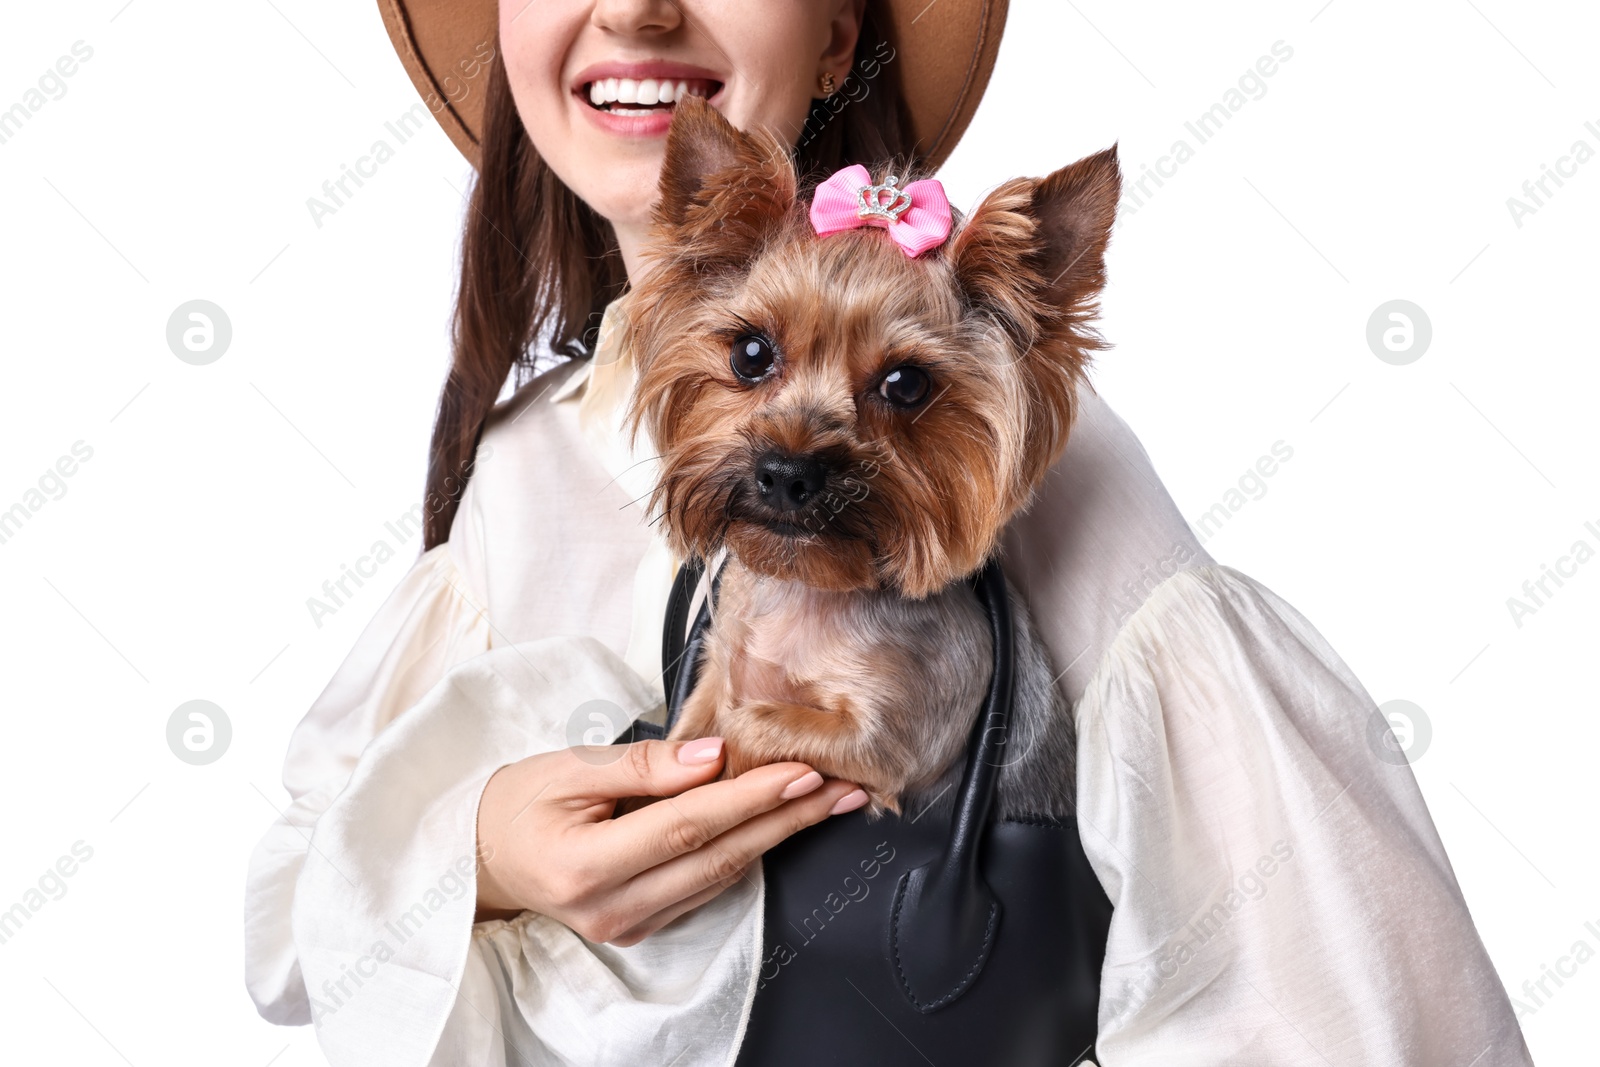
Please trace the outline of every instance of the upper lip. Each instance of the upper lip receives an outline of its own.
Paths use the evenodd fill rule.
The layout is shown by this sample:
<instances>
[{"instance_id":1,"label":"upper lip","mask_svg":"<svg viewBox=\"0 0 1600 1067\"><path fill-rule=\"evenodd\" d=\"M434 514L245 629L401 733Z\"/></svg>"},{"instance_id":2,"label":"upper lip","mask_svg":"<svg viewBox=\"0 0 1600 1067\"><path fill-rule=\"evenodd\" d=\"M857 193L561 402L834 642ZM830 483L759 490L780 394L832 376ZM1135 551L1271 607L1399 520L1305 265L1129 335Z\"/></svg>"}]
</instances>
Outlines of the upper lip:
<instances>
[{"instance_id":1,"label":"upper lip","mask_svg":"<svg viewBox=\"0 0 1600 1067\"><path fill-rule=\"evenodd\" d=\"M726 79L721 73L690 64L661 60L641 60L637 61L606 61L597 63L585 68L576 75L572 88L577 91L597 80L608 78L643 80L649 78L660 80L682 80L695 79L723 83Z\"/></svg>"}]
</instances>

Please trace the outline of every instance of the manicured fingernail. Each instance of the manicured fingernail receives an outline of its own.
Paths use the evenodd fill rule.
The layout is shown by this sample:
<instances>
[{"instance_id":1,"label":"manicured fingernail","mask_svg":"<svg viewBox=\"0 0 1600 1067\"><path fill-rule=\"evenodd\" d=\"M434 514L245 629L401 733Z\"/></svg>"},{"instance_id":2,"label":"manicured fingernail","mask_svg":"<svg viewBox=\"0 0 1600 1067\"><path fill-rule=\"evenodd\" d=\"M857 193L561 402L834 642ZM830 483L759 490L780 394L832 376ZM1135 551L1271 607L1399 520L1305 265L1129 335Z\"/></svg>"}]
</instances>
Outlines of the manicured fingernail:
<instances>
[{"instance_id":1,"label":"manicured fingernail","mask_svg":"<svg viewBox=\"0 0 1600 1067\"><path fill-rule=\"evenodd\" d=\"M840 799L830 810L829 815L838 815L855 810L865 805L870 798L864 790L858 788Z\"/></svg>"},{"instance_id":2,"label":"manicured fingernail","mask_svg":"<svg viewBox=\"0 0 1600 1067\"><path fill-rule=\"evenodd\" d=\"M817 771L811 771L792 782L780 793L780 798L784 800L790 800L807 794L820 787L823 782L823 777Z\"/></svg>"},{"instance_id":3,"label":"manicured fingernail","mask_svg":"<svg viewBox=\"0 0 1600 1067\"><path fill-rule=\"evenodd\" d=\"M720 737L700 739L686 743L677 751L680 763L692 765L708 763L716 760L721 754L724 742Z\"/></svg>"}]
</instances>

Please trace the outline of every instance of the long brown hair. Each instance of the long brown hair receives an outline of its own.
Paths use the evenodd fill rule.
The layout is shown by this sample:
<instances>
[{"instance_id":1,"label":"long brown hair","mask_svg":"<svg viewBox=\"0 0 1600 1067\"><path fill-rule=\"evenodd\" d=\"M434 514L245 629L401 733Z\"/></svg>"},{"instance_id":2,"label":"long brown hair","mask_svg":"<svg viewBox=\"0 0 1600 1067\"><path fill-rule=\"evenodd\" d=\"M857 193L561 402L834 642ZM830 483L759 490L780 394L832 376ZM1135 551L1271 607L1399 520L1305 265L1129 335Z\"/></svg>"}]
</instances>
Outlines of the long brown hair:
<instances>
[{"instance_id":1,"label":"long brown hair","mask_svg":"<svg viewBox=\"0 0 1600 1067\"><path fill-rule=\"evenodd\" d=\"M612 227L558 179L530 142L512 98L499 48L489 70L479 171L467 212L453 334L453 362L441 393L431 444L425 500L424 547L429 549L447 540L485 423L510 375L518 387L532 377L539 349L568 358L589 358L604 308L624 290L627 279ZM815 101L805 125L795 138L798 169L811 182L851 162L916 158L893 51L879 31L869 2L857 45L853 72L830 99Z\"/></svg>"}]
</instances>

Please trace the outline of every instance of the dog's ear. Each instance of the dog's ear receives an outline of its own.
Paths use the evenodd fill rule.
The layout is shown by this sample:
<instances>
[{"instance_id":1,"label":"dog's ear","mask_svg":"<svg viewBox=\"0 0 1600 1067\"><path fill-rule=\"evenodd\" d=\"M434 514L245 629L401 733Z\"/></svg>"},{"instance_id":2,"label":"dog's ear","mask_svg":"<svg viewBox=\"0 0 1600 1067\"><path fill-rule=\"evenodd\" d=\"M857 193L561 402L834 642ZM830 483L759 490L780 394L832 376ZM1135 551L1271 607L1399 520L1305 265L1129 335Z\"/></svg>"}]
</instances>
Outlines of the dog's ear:
<instances>
[{"instance_id":1,"label":"dog's ear","mask_svg":"<svg viewBox=\"0 0 1600 1067\"><path fill-rule=\"evenodd\" d=\"M1104 284L1104 257L1122 185L1115 145L1039 179L1016 179L1002 184L983 201L958 234L950 252L959 282L974 304L992 313L1023 347L1074 328L1093 317L1097 297Z\"/></svg>"},{"instance_id":2,"label":"dog's ear","mask_svg":"<svg viewBox=\"0 0 1600 1067\"><path fill-rule=\"evenodd\" d=\"M1121 176L1116 145L1048 175L1035 189L1031 211L1038 224L1046 276L1046 299L1059 306L1069 306L1076 300L1095 295L1105 286L1104 257L1121 192Z\"/></svg>"},{"instance_id":3,"label":"dog's ear","mask_svg":"<svg viewBox=\"0 0 1600 1067\"><path fill-rule=\"evenodd\" d=\"M765 130L744 134L702 98L690 96L679 101L667 136L658 200L653 217L661 250L702 263L743 264L753 257L768 235L782 223L796 202L796 173L787 147Z\"/></svg>"},{"instance_id":4,"label":"dog's ear","mask_svg":"<svg viewBox=\"0 0 1600 1067\"><path fill-rule=\"evenodd\" d=\"M1040 179L1018 179L999 186L976 210L953 242L950 255L959 285L973 306L996 322L1008 337L1014 356L1009 365L1026 378L1028 403L1017 474L1017 499L1022 500L1064 449L1092 352L1105 346L1092 325L1105 279L1105 254L1120 192L1120 173L1115 146Z\"/></svg>"}]
</instances>

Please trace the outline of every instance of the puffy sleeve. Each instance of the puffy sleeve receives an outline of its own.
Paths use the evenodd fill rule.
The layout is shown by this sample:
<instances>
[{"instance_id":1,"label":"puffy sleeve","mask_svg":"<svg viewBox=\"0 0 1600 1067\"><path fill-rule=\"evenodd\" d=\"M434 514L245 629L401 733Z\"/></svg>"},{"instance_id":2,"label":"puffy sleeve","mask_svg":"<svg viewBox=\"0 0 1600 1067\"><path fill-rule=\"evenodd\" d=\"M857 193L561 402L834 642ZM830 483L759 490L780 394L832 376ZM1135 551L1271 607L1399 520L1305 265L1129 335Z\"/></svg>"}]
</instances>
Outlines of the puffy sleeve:
<instances>
[{"instance_id":1,"label":"puffy sleeve","mask_svg":"<svg viewBox=\"0 0 1600 1067\"><path fill-rule=\"evenodd\" d=\"M1156 588L1107 646L1077 706L1079 822L1087 854L1115 908L1102 980L1098 1053L1102 1067L1266 1067L1321 1063L1511 1067L1532 1064L1509 1001L1484 949L1409 766L1386 760L1374 702L1334 651L1302 616L1267 589L1229 567L1206 565L1178 572Z\"/></svg>"},{"instance_id":2,"label":"puffy sleeve","mask_svg":"<svg viewBox=\"0 0 1600 1067\"><path fill-rule=\"evenodd\" d=\"M730 1062L761 961L761 879L754 876L636 946L590 944L558 921L534 913L475 925L477 804L487 779L506 762L570 746L573 731L625 724L660 706L653 687L608 646L588 636L557 635L498 647L456 667L366 747L346 785L321 814L295 887L292 930L320 1047L330 1064L415 1067L675 1064L679 1067L714 1067Z\"/></svg>"},{"instance_id":3,"label":"puffy sleeve","mask_svg":"<svg viewBox=\"0 0 1600 1067\"><path fill-rule=\"evenodd\" d=\"M458 558L463 554L446 543L423 554L378 611L338 670L294 732L284 766L283 783L292 800L280 819L272 824L253 852L247 877L245 900L245 963L247 988L263 1018L279 1024L305 1024L313 1021L291 925L297 885L311 848L316 822L345 787L363 751L376 736L439 681L450 668L489 648L490 630L471 593Z\"/></svg>"}]
</instances>

